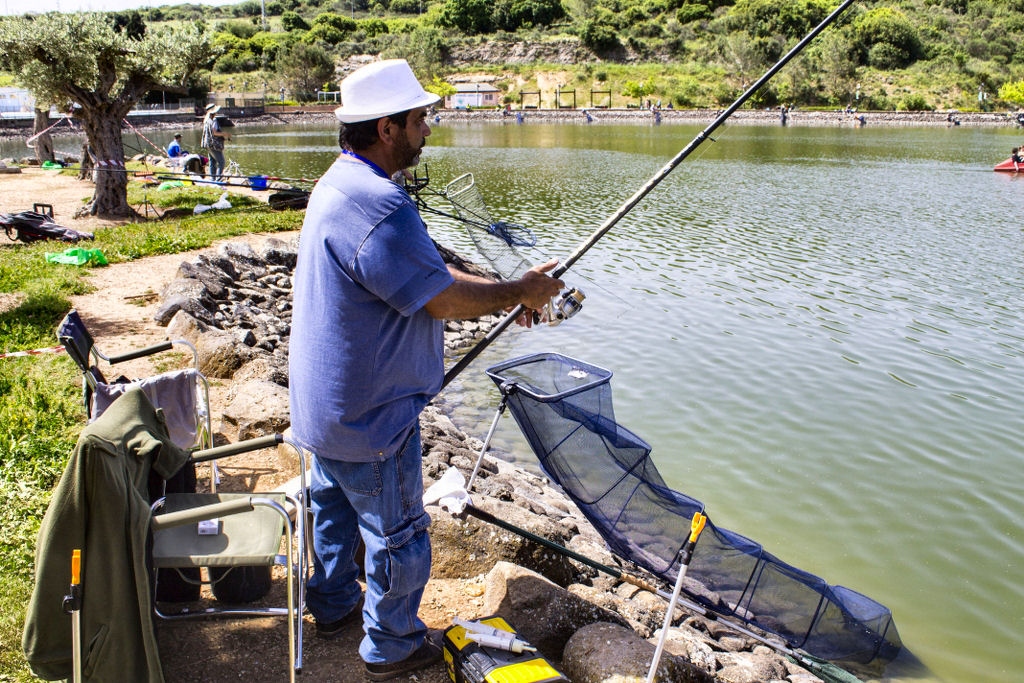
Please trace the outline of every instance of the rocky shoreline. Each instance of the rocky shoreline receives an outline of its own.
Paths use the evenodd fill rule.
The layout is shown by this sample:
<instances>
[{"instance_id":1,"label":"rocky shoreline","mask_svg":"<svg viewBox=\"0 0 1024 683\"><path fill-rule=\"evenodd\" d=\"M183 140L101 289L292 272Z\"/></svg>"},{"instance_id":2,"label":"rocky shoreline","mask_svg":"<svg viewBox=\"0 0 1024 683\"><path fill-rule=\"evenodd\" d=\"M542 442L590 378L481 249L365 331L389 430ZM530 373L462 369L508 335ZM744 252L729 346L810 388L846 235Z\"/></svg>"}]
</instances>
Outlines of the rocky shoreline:
<instances>
[{"instance_id":1,"label":"rocky shoreline","mask_svg":"<svg viewBox=\"0 0 1024 683\"><path fill-rule=\"evenodd\" d=\"M431 578L484 582L473 608L481 614L502 616L575 683L645 680L667 604L660 597L471 515L455 515L429 504L434 557ZM166 327L170 338L186 338L198 348L201 370L210 378L230 379L233 383L224 407L214 406L215 430L223 440L245 439L288 429L287 348L291 308L291 276L297 259L298 239L269 238L256 247L244 242L227 243L182 262L174 279L164 287L155 320ZM475 507L509 524L563 546L606 567L627 573L632 569L609 552L600 536L569 500L546 479L489 455L484 456L472 493ZM659 671L659 681L754 683L761 680L806 683L822 680L763 642L735 631L722 621L689 615L679 608L675 616ZM422 415L424 483L428 487L453 467L467 480L474 471L483 443L459 429L439 408L429 405ZM497 320L492 318L445 326L445 344L451 354L476 342Z\"/></svg>"}]
</instances>

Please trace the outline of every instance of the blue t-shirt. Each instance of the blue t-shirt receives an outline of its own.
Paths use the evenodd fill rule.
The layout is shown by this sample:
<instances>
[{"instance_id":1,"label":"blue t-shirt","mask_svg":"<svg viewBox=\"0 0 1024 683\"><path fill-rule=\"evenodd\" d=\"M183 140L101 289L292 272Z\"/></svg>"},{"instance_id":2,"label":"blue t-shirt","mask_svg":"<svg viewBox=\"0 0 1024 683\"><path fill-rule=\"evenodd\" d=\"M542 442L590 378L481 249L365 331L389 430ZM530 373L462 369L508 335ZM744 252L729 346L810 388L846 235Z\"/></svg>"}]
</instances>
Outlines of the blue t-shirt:
<instances>
[{"instance_id":1,"label":"blue t-shirt","mask_svg":"<svg viewBox=\"0 0 1024 683\"><path fill-rule=\"evenodd\" d=\"M439 391L443 378L443 323L430 316L423 306L454 282L406 191L368 165L343 154L320 179L310 197L301 234L298 259L293 286L293 314L289 350L289 378L292 432L297 440L320 457L365 463L394 455L425 405Z\"/></svg>"},{"instance_id":2,"label":"blue t-shirt","mask_svg":"<svg viewBox=\"0 0 1024 683\"><path fill-rule=\"evenodd\" d=\"M167 151L167 153L170 158L174 158L185 154L180 144L176 139L169 144Z\"/></svg>"}]
</instances>

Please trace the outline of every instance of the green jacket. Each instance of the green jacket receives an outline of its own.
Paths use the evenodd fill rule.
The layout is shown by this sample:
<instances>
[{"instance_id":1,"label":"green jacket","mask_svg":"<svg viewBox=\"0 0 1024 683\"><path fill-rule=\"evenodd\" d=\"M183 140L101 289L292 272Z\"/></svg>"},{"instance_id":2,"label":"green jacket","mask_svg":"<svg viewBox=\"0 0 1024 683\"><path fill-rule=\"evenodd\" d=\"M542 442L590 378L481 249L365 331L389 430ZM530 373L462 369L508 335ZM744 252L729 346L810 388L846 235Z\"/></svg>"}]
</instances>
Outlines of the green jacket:
<instances>
[{"instance_id":1,"label":"green jacket","mask_svg":"<svg viewBox=\"0 0 1024 683\"><path fill-rule=\"evenodd\" d=\"M145 556L151 515L147 481L151 469L167 479L185 464L190 454L171 443L162 415L142 392L135 389L123 395L82 432L43 519L36 550L36 581L26 617L22 646L33 673L46 680L72 678L72 618L63 611L63 597L69 593L72 549L82 550L81 581L82 596L81 625L83 680L138 683L163 681L152 618L151 583Z\"/></svg>"}]
</instances>

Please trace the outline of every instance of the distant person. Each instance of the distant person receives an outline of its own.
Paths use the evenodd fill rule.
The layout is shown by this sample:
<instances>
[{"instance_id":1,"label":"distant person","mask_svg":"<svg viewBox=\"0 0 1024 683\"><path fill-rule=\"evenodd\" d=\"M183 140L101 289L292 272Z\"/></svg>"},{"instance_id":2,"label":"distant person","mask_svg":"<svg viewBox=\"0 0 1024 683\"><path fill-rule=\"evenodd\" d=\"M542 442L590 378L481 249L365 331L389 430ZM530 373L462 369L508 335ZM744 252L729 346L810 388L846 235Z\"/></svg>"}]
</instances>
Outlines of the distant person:
<instances>
[{"instance_id":1,"label":"distant person","mask_svg":"<svg viewBox=\"0 0 1024 683\"><path fill-rule=\"evenodd\" d=\"M173 159L179 157L185 156L189 153L181 147L182 134L174 134L172 142L168 145L167 152L168 157Z\"/></svg>"},{"instance_id":2,"label":"distant person","mask_svg":"<svg viewBox=\"0 0 1024 683\"><path fill-rule=\"evenodd\" d=\"M1011 160L1013 163L1015 172L1020 171L1020 165L1024 163L1024 158L1021 156L1019 147L1013 147L1011 153Z\"/></svg>"},{"instance_id":3,"label":"distant person","mask_svg":"<svg viewBox=\"0 0 1024 683\"><path fill-rule=\"evenodd\" d=\"M211 179L215 181L221 180L225 166L224 148L226 140L231 140L231 134L222 130L216 115L220 110L220 106L211 104L206 106L206 114L203 124L203 133L201 145L209 151L209 166Z\"/></svg>"}]
</instances>

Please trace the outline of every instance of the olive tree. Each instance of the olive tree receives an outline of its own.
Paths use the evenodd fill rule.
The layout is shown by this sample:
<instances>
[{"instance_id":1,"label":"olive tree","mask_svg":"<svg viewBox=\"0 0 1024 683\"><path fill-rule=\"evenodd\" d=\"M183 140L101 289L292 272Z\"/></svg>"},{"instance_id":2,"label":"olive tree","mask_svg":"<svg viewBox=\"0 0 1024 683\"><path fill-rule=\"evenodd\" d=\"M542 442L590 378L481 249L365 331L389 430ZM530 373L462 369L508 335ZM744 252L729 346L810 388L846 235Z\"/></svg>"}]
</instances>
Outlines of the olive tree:
<instances>
[{"instance_id":1,"label":"olive tree","mask_svg":"<svg viewBox=\"0 0 1024 683\"><path fill-rule=\"evenodd\" d=\"M53 104L63 111L70 111L83 126L91 152L99 167L94 194L85 211L94 215L117 217L130 216L133 212L127 201L127 175L124 171L124 151L120 125L134 105L150 90L161 89L173 92L186 92L190 77L211 58L210 40L204 28L188 22L181 28L150 32L135 30L129 31L111 15L97 13L49 14L39 16L8 18L0 21L0 67L14 74L18 82L35 96L38 108L47 108Z\"/></svg>"}]
</instances>

